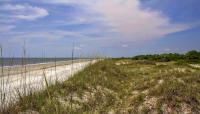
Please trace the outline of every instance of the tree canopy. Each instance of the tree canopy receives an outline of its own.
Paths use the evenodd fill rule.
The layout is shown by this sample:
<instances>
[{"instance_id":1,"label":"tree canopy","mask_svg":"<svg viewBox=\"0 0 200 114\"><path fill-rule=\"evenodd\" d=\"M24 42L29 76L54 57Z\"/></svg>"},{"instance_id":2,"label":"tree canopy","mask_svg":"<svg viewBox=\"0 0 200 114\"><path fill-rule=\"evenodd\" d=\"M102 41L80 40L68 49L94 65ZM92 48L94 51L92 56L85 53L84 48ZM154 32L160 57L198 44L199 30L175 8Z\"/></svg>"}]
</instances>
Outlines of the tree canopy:
<instances>
[{"instance_id":1,"label":"tree canopy","mask_svg":"<svg viewBox=\"0 0 200 114\"><path fill-rule=\"evenodd\" d=\"M172 53L157 54L141 55L136 56L131 59L136 60L150 60L164 62L173 61L182 60L190 62L196 62L200 61L200 52L196 51L197 50L193 50L191 51L190 51L184 54Z\"/></svg>"}]
</instances>

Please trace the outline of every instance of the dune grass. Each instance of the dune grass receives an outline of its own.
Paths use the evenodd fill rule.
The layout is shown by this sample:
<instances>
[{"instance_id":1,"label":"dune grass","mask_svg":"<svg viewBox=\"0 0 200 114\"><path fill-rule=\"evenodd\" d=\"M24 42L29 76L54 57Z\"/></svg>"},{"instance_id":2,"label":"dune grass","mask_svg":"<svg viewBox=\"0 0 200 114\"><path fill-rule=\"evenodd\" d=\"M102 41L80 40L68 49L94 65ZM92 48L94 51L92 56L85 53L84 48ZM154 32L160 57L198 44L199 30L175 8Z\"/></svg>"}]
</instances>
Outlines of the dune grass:
<instances>
[{"instance_id":1,"label":"dune grass","mask_svg":"<svg viewBox=\"0 0 200 114\"><path fill-rule=\"evenodd\" d=\"M134 61L130 59L115 60L111 59L106 59L90 65L82 71L79 72L63 83L57 83L54 85L47 86L45 91L31 93L29 96L23 97L13 106L8 108L6 113L15 114L20 112L22 114L27 111L35 111L41 114L83 114L94 114L92 113L102 114L111 113L109 114L143 113L141 114L148 113L172 113L170 114L187 112L188 113L200 113L200 69L191 67L187 64L178 64L175 62L163 62L141 61Z\"/></svg>"}]
</instances>

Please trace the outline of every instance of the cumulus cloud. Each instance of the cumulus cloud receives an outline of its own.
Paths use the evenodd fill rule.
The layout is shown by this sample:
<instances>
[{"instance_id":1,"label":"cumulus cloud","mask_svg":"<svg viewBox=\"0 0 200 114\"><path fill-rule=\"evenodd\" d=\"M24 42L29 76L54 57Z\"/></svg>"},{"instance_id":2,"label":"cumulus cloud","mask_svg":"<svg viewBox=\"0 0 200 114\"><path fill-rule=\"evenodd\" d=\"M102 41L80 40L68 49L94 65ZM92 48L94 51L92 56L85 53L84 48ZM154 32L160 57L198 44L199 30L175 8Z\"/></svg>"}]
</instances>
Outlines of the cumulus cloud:
<instances>
[{"instance_id":1,"label":"cumulus cloud","mask_svg":"<svg viewBox=\"0 0 200 114\"><path fill-rule=\"evenodd\" d=\"M16 45L15 41L24 42L18 39L25 39L30 40L31 44L34 43L37 45L50 42L57 43L57 45L61 45L65 39L69 38L77 41L85 45L85 47L77 46L75 50L83 50L86 48L93 50L106 47L106 49L114 47L119 47L125 49L123 50L133 47L133 41L139 48L139 45L145 45L138 41L145 41L162 37L169 34L189 29L192 25L173 23L171 23L170 18L162 12L155 10L146 9L141 7L140 0L74 0L41 0L44 6L49 7L55 7L53 11L51 11L51 18L45 18L50 20L48 21L36 21L39 19L49 15L49 13L46 9L39 7L31 5L32 1L28 4L8 4L0 5L0 11L1 15L0 24L2 23L6 26L0 28L0 35L5 38L5 42L10 41L14 42ZM14 21L20 21L14 26L12 26L11 20ZM28 20L29 27L23 24L24 20ZM79 10L68 10L68 8L71 8ZM15 26L20 28L15 29ZM14 31L8 32L13 29ZM71 31L67 30L70 29ZM34 2L36 4L38 3Z\"/></svg>"},{"instance_id":2,"label":"cumulus cloud","mask_svg":"<svg viewBox=\"0 0 200 114\"><path fill-rule=\"evenodd\" d=\"M68 4L66 5L73 4L78 4L82 6L82 7L89 12L94 11L92 12L101 15L100 19L105 25L110 26L110 28L116 34L113 34L113 38L118 39L122 38L127 40L134 41L141 40L145 40L163 37L164 36L168 34L177 32L185 30L190 28L190 26L185 24L179 24L171 23L169 18L161 12L157 11L153 11L148 9L141 8L141 5L139 0L93 0L86 1L80 0L59 0L53 1L55 0L51 0L47 2L49 3L56 4Z\"/></svg>"},{"instance_id":3,"label":"cumulus cloud","mask_svg":"<svg viewBox=\"0 0 200 114\"><path fill-rule=\"evenodd\" d=\"M123 38L126 38L132 40L136 40L140 39L142 40L156 38L161 37L168 34L181 31L189 28L189 26L180 24L171 24L169 18L160 12L146 9L141 9L139 0L108 0L110 1L104 0L100 0L94 8L104 16L107 23L109 23L114 29L115 27L116 33L120 34Z\"/></svg>"},{"instance_id":4,"label":"cumulus cloud","mask_svg":"<svg viewBox=\"0 0 200 114\"><path fill-rule=\"evenodd\" d=\"M39 18L45 17L45 16L49 15L48 11L46 9L37 7L36 6L32 6L27 4L22 5L20 4L16 5L7 4L0 6L0 11L4 13L2 14L8 18L14 18L18 19L31 21L35 20Z\"/></svg>"}]
</instances>

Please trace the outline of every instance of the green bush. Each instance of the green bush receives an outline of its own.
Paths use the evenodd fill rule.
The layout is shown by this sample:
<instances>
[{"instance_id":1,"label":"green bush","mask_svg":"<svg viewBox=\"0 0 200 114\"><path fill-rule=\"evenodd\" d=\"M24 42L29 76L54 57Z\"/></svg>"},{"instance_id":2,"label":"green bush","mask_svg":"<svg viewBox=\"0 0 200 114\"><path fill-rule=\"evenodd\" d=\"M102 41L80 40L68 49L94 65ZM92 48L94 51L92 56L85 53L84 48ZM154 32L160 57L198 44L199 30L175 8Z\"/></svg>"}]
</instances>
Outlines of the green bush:
<instances>
[{"instance_id":1,"label":"green bush","mask_svg":"<svg viewBox=\"0 0 200 114\"><path fill-rule=\"evenodd\" d=\"M200 63L200 52L193 50L186 53L186 54L170 53L159 54L147 55L139 55L132 58L132 60L151 60L161 62L177 61L181 61L190 62Z\"/></svg>"}]
</instances>

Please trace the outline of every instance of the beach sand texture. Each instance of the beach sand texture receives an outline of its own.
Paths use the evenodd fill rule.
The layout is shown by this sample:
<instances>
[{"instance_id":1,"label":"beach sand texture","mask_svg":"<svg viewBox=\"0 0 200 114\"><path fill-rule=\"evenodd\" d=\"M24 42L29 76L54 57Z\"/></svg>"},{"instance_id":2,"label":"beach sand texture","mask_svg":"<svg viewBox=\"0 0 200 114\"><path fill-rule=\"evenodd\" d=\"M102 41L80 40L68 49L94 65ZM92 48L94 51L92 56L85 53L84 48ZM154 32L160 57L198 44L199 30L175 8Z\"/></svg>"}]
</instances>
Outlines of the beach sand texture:
<instances>
[{"instance_id":1,"label":"beach sand texture","mask_svg":"<svg viewBox=\"0 0 200 114\"><path fill-rule=\"evenodd\" d=\"M1 95L0 107L8 105L17 101L19 97L19 93L23 95L27 95L31 92L35 92L38 91L43 90L46 88L46 84L45 79L45 77L49 85L54 84L55 84L56 81L61 82L67 79L75 73L76 73L84 68L91 63L94 63L95 61L96 60L90 61L86 60L88 61L81 61L77 62L77 60L73 65L68 63L69 64L62 65L64 64L60 64L56 67L50 64L53 64L51 63L45 66L49 66L41 69L41 65L35 65L30 71L30 69L23 73L18 73L1 77L0 80L1 87L0 90ZM32 70L35 69L37 70Z\"/></svg>"}]
</instances>

